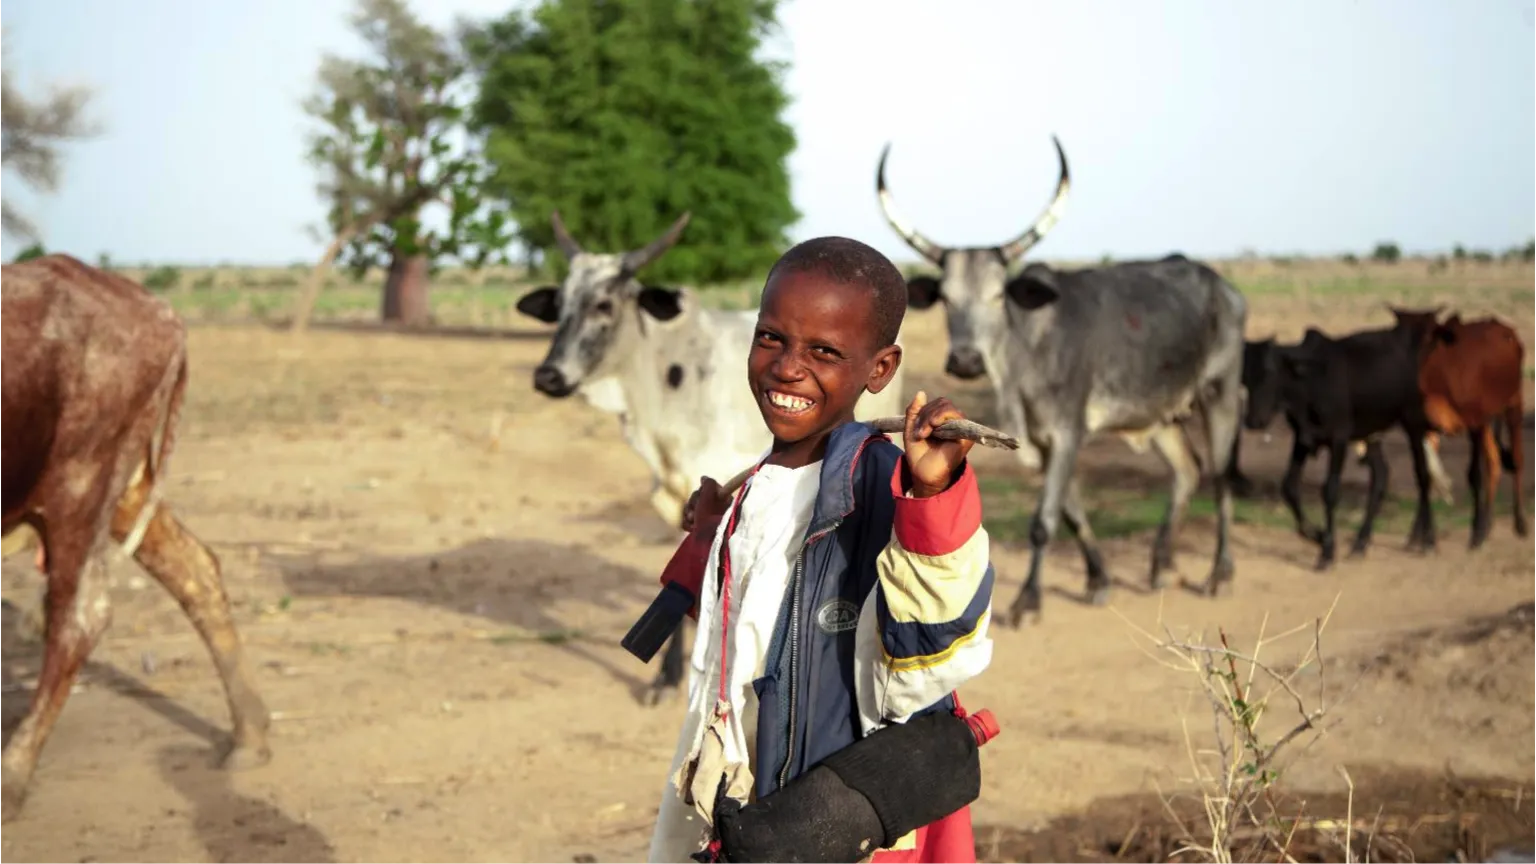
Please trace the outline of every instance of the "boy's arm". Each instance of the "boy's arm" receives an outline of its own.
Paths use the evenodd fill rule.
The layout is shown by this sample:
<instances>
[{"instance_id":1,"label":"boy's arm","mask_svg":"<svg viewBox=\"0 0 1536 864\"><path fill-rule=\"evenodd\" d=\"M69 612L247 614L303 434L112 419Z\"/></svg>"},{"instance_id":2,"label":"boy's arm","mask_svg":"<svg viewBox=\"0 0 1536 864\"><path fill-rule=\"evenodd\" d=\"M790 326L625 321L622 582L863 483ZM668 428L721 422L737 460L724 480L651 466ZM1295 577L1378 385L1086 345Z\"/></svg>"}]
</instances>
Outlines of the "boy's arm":
<instances>
[{"instance_id":1,"label":"boy's arm","mask_svg":"<svg viewBox=\"0 0 1536 864\"><path fill-rule=\"evenodd\" d=\"M891 538L877 560L876 621L882 652L874 673L874 697L883 720L903 720L913 712L934 703L985 669L991 660L992 642L987 636L994 576L989 557L989 538L981 522L981 502L975 473L966 460L946 490L926 498L908 496L911 482L906 459L898 460L891 479L895 508Z\"/></svg>"}]
</instances>

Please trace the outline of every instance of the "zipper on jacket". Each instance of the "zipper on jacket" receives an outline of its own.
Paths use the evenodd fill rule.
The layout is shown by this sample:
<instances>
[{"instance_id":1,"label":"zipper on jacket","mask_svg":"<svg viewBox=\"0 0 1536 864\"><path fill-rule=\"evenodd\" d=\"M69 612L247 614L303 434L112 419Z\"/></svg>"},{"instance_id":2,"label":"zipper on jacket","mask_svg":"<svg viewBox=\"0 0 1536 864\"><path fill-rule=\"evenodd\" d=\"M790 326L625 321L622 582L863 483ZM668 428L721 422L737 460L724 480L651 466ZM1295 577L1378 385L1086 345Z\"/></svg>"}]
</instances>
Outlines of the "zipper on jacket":
<instances>
[{"instance_id":1,"label":"zipper on jacket","mask_svg":"<svg viewBox=\"0 0 1536 864\"><path fill-rule=\"evenodd\" d=\"M782 789L786 785L790 768L793 761L793 751L798 700L800 612L803 592L804 576L804 554L807 543L802 548L797 556L791 597L790 630L788 636L790 651L789 678L789 696L786 756L778 777L778 788Z\"/></svg>"},{"instance_id":2,"label":"zipper on jacket","mask_svg":"<svg viewBox=\"0 0 1536 864\"><path fill-rule=\"evenodd\" d=\"M792 587L790 625L788 636L790 654L788 726L786 740L786 755L778 776L778 788L782 789L788 782L790 769L794 758L795 729L797 719L800 645L801 639L800 621L804 583L804 551L813 543L831 533L841 526L843 520L838 520L805 542L797 556Z\"/></svg>"}]
</instances>

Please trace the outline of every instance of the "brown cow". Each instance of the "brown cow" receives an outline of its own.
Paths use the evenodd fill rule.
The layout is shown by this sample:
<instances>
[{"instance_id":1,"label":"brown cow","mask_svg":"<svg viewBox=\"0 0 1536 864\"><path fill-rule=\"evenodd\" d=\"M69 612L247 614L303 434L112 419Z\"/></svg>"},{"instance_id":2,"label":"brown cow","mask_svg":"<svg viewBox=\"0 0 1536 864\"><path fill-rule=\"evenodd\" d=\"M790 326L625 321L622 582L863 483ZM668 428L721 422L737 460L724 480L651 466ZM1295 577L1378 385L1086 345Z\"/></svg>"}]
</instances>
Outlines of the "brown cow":
<instances>
[{"instance_id":1,"label":"brown cow","mask_svg":"<svg viewBox=\"0 0 1536 864\"><path fill-rule=\"evenodd\" d=\"M210 651L222 678L233 720L233 743L223 762L229 768L255 767L271 758L267 743L269 713L254 687L230 613L217 558L157 501L173 442L187 378L185 328L170 307L137 284L64 255L52 255L0 268L4 294L0 296L0 375L3 379L3 534L27 526L40 540L38 559L46 579L44 659L31 706L3 753L3 821L17 816L39 756L81 666L111 619L104 558L109 536L170 592L187 614Z\"/></svg>"},{"instance_id":2,"label":"brown cow","mask_svg":"<svg viewBox=\"0 0 1536 864\"><path fill-rule=\"evenodd\" d=\"M1469 547L1481 547L1490 530L1501 465L1512 473L1514 527L1518 536L1528 536L1529 526L1522 489L1523 465L1523 347L1516 332L1504 322L1491 318L1463 321L1457 313L1429 329L1420 356L1419 384L1425 398L1425 413L1434 428L1447 436L1467 431L1473 447L1467 476L1474 500L1474 520ZM1495 439L1494 422L1501 418L1510 436L1507 451ZM1394 310L1400 321L1412 318L1434 318L1437 312Z\"/></svg>"}]
</instances>

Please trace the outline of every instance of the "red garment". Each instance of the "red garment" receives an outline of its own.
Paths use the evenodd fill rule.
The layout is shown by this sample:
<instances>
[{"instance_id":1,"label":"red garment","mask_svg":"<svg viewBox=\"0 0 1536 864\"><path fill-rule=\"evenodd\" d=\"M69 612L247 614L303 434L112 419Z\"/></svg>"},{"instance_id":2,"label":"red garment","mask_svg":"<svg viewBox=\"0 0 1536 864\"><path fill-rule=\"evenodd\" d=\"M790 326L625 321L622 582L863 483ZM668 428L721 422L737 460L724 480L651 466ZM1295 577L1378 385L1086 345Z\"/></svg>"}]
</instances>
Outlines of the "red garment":
<instances>
[{"instance_id":1,"label":"red garment","mask_svg":"<svg viewBox=\"0 0 1536 864\"><path fill-rule=\"evenodd\" d=\"M922 862L926 864L972 864L976 861L974 837L969 805L937 821L915 830L915 848L903 850L883 850L875 852L870 860L874 864L885 864L889 862Z\"/></svg>"}]
</instances>

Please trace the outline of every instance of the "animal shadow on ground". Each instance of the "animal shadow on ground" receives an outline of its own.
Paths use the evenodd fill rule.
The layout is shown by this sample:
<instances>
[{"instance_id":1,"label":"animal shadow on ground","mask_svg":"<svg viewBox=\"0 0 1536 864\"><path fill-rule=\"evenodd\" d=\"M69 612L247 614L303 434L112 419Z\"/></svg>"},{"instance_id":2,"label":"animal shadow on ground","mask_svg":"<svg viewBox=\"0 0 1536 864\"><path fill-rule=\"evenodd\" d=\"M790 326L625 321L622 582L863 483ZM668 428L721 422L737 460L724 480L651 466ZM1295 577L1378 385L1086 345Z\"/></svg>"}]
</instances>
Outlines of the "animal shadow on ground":
<instances>
[{"instance_id":1,"label":"animal shadow on ground","mask_svg":"<svg viewBox=\"0 0 1536 864\"><path fill-rule=\"evenodd\" d=\"M162 749L157 756L162 777L195 808L191 820L198 837L206 848L212 862L333 862L337 854L328 839L314 826L294 820L269 803L237 793L230 786L229 772L208 766L202 752L194 748L176 746Z\"/></svg>"},{"instance_id":2,"label":"animal shadow on ground","mask_svg":"<svg viewBox=\"0 0 1536 864\"><path fill-rule=\"evenodd\" d=\"M647 604L658 586L656 576L613 563L580 547L528 540L499 538L483 540L455 549L408 557L363 559L342 564L322 564L315 555L291 556L265 555L265 560L280 570L289 593L297 599L343 595L398 598L474 616L511 627L596 666L627 686L638 700L648 688L648 682L591 648L581 631L548 611L552 605L572 598L607 611ZM617 647L621 634L606 632L599 637Z\"/></svg>"},{"instance_id":3,"label":"animal shadow on ground","mask_svg":"<svg viewBox=\"0 0 1536 864\"><path fill-rule=\"evenodd\" d=\"M203 752L203 758L211 765L216 763L232 742L227 731L187 709L172 698L108 663L87 659L76 678L75 686L106 689L137 702L170 722L207 741L212 749ZM3 649L5 661L3 665L3 735L6 744L30 707L33 696L33 682L41 668L44 648L41 641L24 639L20 610L7 600L0 615L0 629L3 633ZM72 703L66 703L66 712Z\"/></svg>"},{"instance_id":4,"label":"animal shadow on ground","mask_svg":"<svg viewBox=\"0 0 1536 864\"><path fill-rule=\"evenodd\" d=\"M133 701L209 744L209 748L181 744L161 751L157 759L162 776L195 809L194 826L212 861L334 862L335 852L324 836L312 826L299 823L269 803L240 794L230 788L231 775L217 765L231 742L227 730L187 709L176 700L108 663L87 660L76 682L108 691ZM18 609L6 602L3 613L5 694L3 699L4 739L7 743L30 706L33 691L13 679L13 663L32 677L41 663L42 645L21 640Z\"/></svg>"}]
</instances>

